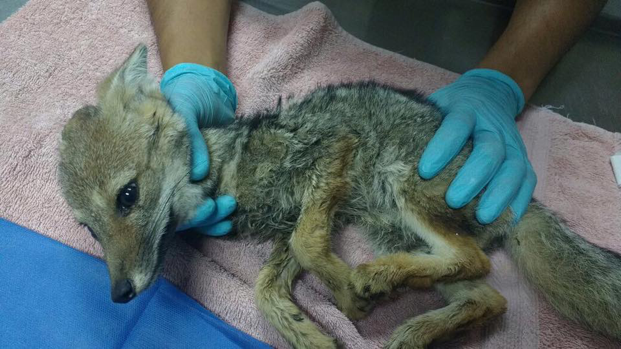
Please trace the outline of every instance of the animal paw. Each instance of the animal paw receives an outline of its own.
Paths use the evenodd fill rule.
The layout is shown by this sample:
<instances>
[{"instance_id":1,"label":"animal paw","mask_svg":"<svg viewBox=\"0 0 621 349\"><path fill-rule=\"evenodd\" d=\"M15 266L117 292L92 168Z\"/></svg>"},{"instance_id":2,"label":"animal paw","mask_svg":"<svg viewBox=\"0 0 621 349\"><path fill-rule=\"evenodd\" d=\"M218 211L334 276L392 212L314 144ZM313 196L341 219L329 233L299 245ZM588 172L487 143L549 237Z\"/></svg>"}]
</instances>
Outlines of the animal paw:
<instances>
[{"instance_id":1,"label":"animal paw","mask_svg":"<svg viewBox=\"0 0 621 349\"><path fill-rule=\"evenodd\" d=\"M372 310L374 303L370 299L361 297L356 294L351 286L348 289L348 296L346 300L337 301L338 308L351 320L358 320L363 318Z\"/></svg>"},{"instance_id":2,"label":"animal paw","mask_svg":"<svg viewBox=\"0 0 621 349\"><path fill-rule=\"evenodd\" d=\"M394 283L390 280L392 279L390 270L384 267L371 264L360 264L353 272L350 278L351 283L355 293L360 297L372 301L380 300L392 292L395 287Z\"/></svg>"}]
</instances>

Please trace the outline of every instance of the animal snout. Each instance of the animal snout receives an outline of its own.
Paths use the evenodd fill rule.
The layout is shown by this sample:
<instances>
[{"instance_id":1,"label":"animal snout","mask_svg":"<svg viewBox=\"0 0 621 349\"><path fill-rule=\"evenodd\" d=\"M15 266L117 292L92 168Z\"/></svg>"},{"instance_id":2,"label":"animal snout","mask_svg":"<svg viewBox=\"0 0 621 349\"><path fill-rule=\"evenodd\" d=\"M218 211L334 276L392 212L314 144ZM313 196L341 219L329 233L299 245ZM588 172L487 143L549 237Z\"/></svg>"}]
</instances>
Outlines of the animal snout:
<instances>
[{"instance_id":1,"label":"animal snout","mask_svg":"<svg viewBox=\"0 0 621 349\"><path fill-rule=\"evenodd\" d=\"M120 281L115 284L112 290L112 298L113 302L118 303L126 303L133 299L136 295L133 285L129 279L125 279Z\"/></svg>"}]
</instances>

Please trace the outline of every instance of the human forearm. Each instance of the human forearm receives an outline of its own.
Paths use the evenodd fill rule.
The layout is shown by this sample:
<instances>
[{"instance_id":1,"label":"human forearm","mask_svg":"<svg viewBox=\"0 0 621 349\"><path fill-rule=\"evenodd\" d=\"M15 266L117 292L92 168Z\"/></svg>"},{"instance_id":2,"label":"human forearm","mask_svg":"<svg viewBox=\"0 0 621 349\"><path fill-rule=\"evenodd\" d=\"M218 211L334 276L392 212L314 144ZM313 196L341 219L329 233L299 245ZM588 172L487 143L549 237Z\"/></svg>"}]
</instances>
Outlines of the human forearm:
<instances>
[{"instance_id":1,"label":"human forearm","mask_svg":"<svg viewBox=\"0 0 621 349\"><path fill-rule=\"evenodd\" d=\"M165 71L179 63L195 63L210 67L226 74L226 60L227 38L231 4L231 0L147 0L152 22L157 38L162 66Z\"/></svg>"},{"instance_id":2,"label":"human forearm","mask_svg":"<svg viewBox=\"0 0 621 349\"><path fill-rule=\"evenodd\" d=\"M508 26L500 38L480 63L479 68L495 69L513 78L523 91L526 101L530 98L542 80L567 50L574 44L577 39L587 28L601 10L607 1L603 0L518 0L515 9Z\"/></svg>"},{"instance_id":3,"label":"human forearm","mask_svg":"<svg viewBox=\"0 0 621 349\"><path fill-rule=\"evenodd\" d=\"M482 195L476 211L477 220L482 224L488 224L494 221L509 207L516 223L525 214L536 186L536 174L528 159L526 148L514 120L547 73L585 30L602 8L606 1L600 0L518 0L514 13L506 30L477 68L467 72L454 82L434 92L430 98L446 115L440 127L426 148L419 162L419 174L426 179L433 178L458 154L469 139L473 140L473 150L446 192L446 201L451 208L458 209L469 203L478 195Z\"/></svg>"}]
</instances>

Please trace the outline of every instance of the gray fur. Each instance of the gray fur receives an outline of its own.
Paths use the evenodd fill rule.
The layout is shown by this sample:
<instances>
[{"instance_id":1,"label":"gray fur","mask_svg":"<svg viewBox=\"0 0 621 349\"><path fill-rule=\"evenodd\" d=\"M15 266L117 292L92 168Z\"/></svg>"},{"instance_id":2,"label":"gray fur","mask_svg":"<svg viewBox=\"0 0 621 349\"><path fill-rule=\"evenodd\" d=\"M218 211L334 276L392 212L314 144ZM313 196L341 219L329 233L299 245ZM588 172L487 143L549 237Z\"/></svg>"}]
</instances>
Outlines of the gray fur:
<instances>
[{"instance_id":1,"label":"gray fur","mask_svg":"<svg viewBox=\"0 0 621 349\"><path fill-rule=\"evenodd\" d=\"M443 200L446 189L471 150L471 143L434 179L426 181L419 177L416 169L423 150L440 124L441 114L434 105L413 91L398 91L372 82L319 88L301 99L290 99L274 111L203 132L210 151L211 165L208 178L200 183L191 183L188 176L190 160L188 143L181 119L172 112L150 80L122 69L135 86L115 85L119 78L113 74L100 88L100 102L76 113L63 132L60 169L63 192L78 219L98 232L113 280L147 272L149 280L139 283L139 292L148 287L159 270L166 246L166 226L187 220L206 195L231 194L238 200L238 211L232 216L238 236L266 240L290 236L298 220L304 196L318 174L317 162L335 151L329 145L347 136L357 140L352 163L345 175L352 188L335 215L336 227L352 224L360 225L379 254L403 251L432 254L432 249L405 223L398 207L405 201L460 234L471 234L481 249L490 250L505 239L507 247L530 280L541 289L560 312L598 331L621 339L621 296L621 261L619 256L591 245L568 229L540 204L533 202L521 222L514 228L508 211L490 226L478 224L474 212L479 197L461 210L450 209ZM111 206L119 187L132 178L137 178L142 197L134 212L124 219L118 217ZM95 204L92 200L92 191L100 192L102 203ZM144 60L130 58L131 66ZM128 177L119 182L119 173Z\"/></svg>"},{"instance_id":2,"label":"gray fur","mask_svg":"<svg viewBox=\"0 0 621 349\"><path fill-rule=\"evenodd\" d=\"M464 162L470 150L470 145L434 180L424 181L415 173L422 151L439 125L441 115L434 106L415 95L407 97L400 92L372 83L360 83L319 89L258 122L254 120L239 122L224 130L207 130L204 137L214 140L212 147L228 136L244 140L245 146L236 148L241 158L237 170L236 192L218 190L218 194L229 193L237 196L240 208L235 217L235 225L242 233L266 239L282 234L290 234L298 217L303 189L310 183L314 163L330 148L326 146L345 134L361 137L354 163L348 175L353 187L347 202L337 214L337 225L354 224L363 227L368 239L380 254L401 251L429 252L423 241L403 224L397 208L397 188L406 182L409 190L417 199L430 201L419 205L438 211L438 218L447 221L461 232L473 235L482 249L490 250L506 238L508 248L528 278L543 292L554 307L565 315L602 333L621 339L621 259L618 255L594 246L568 229L560 220L540 204L534 201L516 228L506 214L493 224L483 226L476 221L474 212L478 198L463 209L455 210L445 207L443 196L451 180Z\"/></svg>"}]
</instances>

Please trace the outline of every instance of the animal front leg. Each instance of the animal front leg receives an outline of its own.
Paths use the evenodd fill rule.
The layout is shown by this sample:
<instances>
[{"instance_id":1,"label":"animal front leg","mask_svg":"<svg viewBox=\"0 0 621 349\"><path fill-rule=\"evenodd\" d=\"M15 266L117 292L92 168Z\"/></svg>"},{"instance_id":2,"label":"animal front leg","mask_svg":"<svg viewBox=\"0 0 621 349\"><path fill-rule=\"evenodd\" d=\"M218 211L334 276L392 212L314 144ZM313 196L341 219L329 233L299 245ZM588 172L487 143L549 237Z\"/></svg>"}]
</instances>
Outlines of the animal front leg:
<instances>
[{"instance_id":1,"label":"animal front leg","mask_svg":"<svg viewBox=\"0 0 621 349\"><path fill-rule=\"evenodd\" d=\"M255 287L255 297L258 308L265 317L294 348L337 348L336 341L320 331L318 327L304 315L300 309L293 303L291 294L292 284L301 271L300 264L292 257L286 239L276 239L272 253L260 272Z\"/></svg>"},{"instance_id":2,"label":"animal front leg","mask_svg":"<svg viewBox=\"0 0 621 349\"><path fill-rule=\"evenodd\" d=\"M302 209L296 228L290 240L290 245L295 257L302 267L317 276L332 292L340 310L351 319L358 319L366 315L370 304L366 299L358 297L350 286L350 279L351 269L348 265L332 252L331 237L332 219L336 210L348 195L350 184L347 179L347 172L358 140L349 136L344 136L335 141L325 156L317 164L312 187L308 189L303 200Z\"/></svg>"},{"instance_id":3,"label":"animal front leg","mask_svg":"<svg viewBox=\"0 0 621 349\"><path fill-rule=\"evenodd\" d=\"M390 293L401 285L415 289L428 288L438 281L444 281L449 282L479 278L486 275L489 271L489 262L487 258L470 258L466 254L460 258L456 257L450 258L428 254L414 254L404 252L387 255L376 259L369 263L359 265L352 274L351 279L354 290L361 297L372 299L378 298Z\"/></svg>"},{"instance_id":4,"label":"animal front leg","mask_svg":"<svg viewBox=\"0 0 621 349\"><path fill-rule=\"evenodd\" d=\"M331 251L330 221L327 213L318 207L305 209L290 241L290 245L297 260L303 268L309 271L319 278L331 291L336 301L337 307L347 316L351 319L358 319L366 315L370 303L365 299L357 296L350 286L350 281L351 268Z\"/></svg>"},{"instance_id":5,"label":"animal front leg","mask_svg":"<svg viewBox=\"0 0 621 349\"><path fill-rule=\"evenodd\" d=\"M427 288L432 286L434 278L438 273L438 268L442 263L437 256L429 255L414 255L404 252L392 254L378 258L369 263L365 263L358 266L353 272L351 276L352 287L359 296L368 299L375 299L382 298L401 286L406 286L417 289L422 288Z\"/></svg>"}]
</instances>

